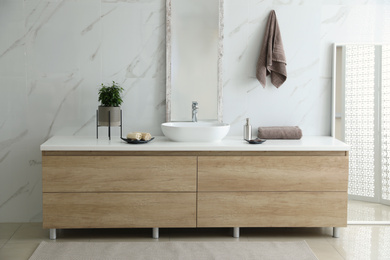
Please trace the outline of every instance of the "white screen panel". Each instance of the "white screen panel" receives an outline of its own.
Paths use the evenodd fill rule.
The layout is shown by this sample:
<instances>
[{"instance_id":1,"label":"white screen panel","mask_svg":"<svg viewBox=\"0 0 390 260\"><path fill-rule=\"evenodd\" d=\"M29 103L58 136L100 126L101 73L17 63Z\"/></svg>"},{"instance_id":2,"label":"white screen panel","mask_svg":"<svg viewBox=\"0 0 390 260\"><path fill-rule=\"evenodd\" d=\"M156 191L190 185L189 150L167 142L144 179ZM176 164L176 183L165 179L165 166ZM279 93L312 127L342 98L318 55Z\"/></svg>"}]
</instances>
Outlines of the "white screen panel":
<instances>
[{"instance_id":1,"label":"white screen panel","mask_svg":"<svg viewBox=\"0 0 390 260\"><path fill-rule=\"evenodd\" d=\"M382 84L381 116L382 122L381 126L382 140L382 181L381 179L382 187L382 199L390 200L390 45L382 45L382 79L381 86Z\"/></svg>"},{"instance_id":2,"label":"white screen panel","mask_svg":"<svg viewBox=\"0 0 390 260\"><path fill-rule=\"evenodd\" d=\"M371 45L346 45L345 73L345 142L351 146L350 156L349 185L349 194L373 198L375 195L375 169L374 144L375 134L374 123L375 109L375 46Z\"/></svg>"}]
</instances>

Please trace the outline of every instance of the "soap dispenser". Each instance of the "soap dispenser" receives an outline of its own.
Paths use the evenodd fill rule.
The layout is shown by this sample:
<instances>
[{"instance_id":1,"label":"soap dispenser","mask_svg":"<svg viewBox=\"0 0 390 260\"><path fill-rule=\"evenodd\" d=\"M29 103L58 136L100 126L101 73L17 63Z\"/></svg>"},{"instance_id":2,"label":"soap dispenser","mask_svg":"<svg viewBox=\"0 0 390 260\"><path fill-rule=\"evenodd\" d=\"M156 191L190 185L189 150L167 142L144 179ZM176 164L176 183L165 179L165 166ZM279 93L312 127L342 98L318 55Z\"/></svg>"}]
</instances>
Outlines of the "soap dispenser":
<instances>
[{"instance_id":1,"label":"soap dispenser","mask_svg":"<svg viewBox=\"0 0 390 260\"><path fill-rule=\"evenodd\" d=\"M251 140L252 138L252 132L251 125L249 123L249 118L246 118L246 125L244 125L244 135L243 135L245 140Z\"/></svg>"}]
</instances>

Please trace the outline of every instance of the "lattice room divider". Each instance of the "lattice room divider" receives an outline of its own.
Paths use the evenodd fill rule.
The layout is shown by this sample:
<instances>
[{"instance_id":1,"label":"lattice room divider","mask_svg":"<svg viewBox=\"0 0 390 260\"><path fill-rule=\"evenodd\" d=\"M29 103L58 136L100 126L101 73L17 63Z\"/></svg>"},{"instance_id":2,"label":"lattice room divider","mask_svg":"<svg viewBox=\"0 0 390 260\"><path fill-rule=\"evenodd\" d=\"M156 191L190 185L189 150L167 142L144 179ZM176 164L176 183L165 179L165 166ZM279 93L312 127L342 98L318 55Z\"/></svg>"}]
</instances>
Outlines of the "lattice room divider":
<instances>
[{"instance_id":1,"label":"lattice room divider","mask_svg":"<svg viewBox=\"0 0 390 260\"><path fill-rule=\"evenodd\" d=\"M381 93L382 91L381 100L381 121L382 155L382 162L381 195L384 200L390 201L390 45L382 45L382 54Z\"/></svg>"},{"instance_id":2,"label":"lattice room divider","mask_svg":"<svg viewBox=\"0 0 390 260\"><path fill-rule=\"evenodd\" d=\"M388 204L390 201L390 45L358 45L353 44L345 46L344 55L344 109L344 136L345 142L351 145L350 158L349 187L349 194L358 198L370 201L380 201Z\"/></svg>"}]
</instances>

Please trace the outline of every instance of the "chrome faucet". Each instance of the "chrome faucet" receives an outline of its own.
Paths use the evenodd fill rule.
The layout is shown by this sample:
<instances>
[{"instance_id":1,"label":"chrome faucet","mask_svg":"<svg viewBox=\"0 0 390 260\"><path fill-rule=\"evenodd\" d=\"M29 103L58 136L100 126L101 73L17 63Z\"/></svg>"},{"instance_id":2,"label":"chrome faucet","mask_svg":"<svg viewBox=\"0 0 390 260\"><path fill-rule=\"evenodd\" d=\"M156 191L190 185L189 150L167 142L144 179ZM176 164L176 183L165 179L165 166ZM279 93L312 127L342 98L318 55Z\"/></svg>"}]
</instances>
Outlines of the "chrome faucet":
<instances>
[{"instance_id":1,"label":"chrome faucet","mask_svg":"<svg viewBox=\"0 0 390 260\"><path fill-rule=\"evenodd\" d=\"M193 101L192 104L192 122L197 122L197 118L198 108L199 108L198 103L197 101Z\"/></svg>"}]
</instances>

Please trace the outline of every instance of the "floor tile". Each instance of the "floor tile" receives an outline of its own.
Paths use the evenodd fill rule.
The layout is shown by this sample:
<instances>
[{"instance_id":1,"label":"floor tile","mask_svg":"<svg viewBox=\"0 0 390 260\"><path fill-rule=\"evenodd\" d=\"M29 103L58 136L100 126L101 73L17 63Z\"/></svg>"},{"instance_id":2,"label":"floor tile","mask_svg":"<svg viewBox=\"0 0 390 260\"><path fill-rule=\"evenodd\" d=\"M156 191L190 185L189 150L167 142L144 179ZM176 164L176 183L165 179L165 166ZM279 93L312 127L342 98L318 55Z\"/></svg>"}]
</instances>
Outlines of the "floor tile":
<instances>
[{"instance_id":1,"label":"floor tile","mask_svg":"<svg viewBox=\"0 0 390 260\"><path fill-rule=\"evenodd\" d=\"M18 242L16 243L8 243L1 248L0 251L0 259L8 260L25 260L30 258L30 257L38 246L40 242Z\"/></svg>"},{"instance_id":2,"label":"floor tile","mask_svg":"<svg viewBox=\"0 0 390 260\"><path fill-rule=\"evenodd\" d=\"M335 260L344 260L344 259L340 253L325 239L307 239L305 240L311 249L317 257L320 260L330 260L328 259Z\"/></svg>"},{"instance_id":3,"label":"floor tile","mask_svg":"<svg viewBox=\"0 0 390 260\"><path fill-rule=\"evenodd\" d=\"M0 223L0 248L2 248L9 240L14 234L18 228L23 224L19 223Z\"/></svg>"},{"instance_id":4,"label":"floor tile","mask_svg":"<svg viewBox=\"0 0 390 260\"><path fill-rule=\"evenodd\" d=\"M5 239L7 240L11 238L12 236L16 231L22 224L20 223L0 223L0 241L1 239Z\"/></svg>"},{"instance_id":5,"label":"floor tile","mask_svg":"<svg viewBox=\"0 0 390 260\"><path fill-rule=\"evenodd\" d=\"M319 260L326 260L330 259L335 260L343 260L343 258L336 248L335 248L329 243L327 239L336 239L332 237L333 233L333 228L245 228L241 230L241 235L246 238L250 241L277 241L281 242L286 241L300 241L305 240L308 244Z\"/></svg>"},{"instance_id":6,"label":"floor tile","mask_svg":"<svg viewBox=\"0 0 390 260\"><path fill-rule=\"evenodd\" d=\"M18 228L7 244L9 243L22 242L38 242L38 243L44 240L49 242L49 230L45 229L42 228L42 223L24 223Z\"/></svg>"},{"instance_id":7,"label":"floor tile","mask_svg":"<svg viewBox=\"0 0 390 260\"><path fill-rule=\"evenodd\" d=\"M390 206L377 203L365 202L353 200L348 200L348 221L390 221Z\"/></svg>"},{"instance_id":8,"label":"floor tile","mask_svg":"<svg viewBox=\"0 0 390 260\"><path fill-rule=\"evenodd\" d=\"M384 260L390 259L390 226L384 226L356 225L350 225L346 228L340 231L340 238L334 239L328 239L328 242L334 246L338 251L345 259L364 260L369 259Z\"/></svg>"}]
</instances>

